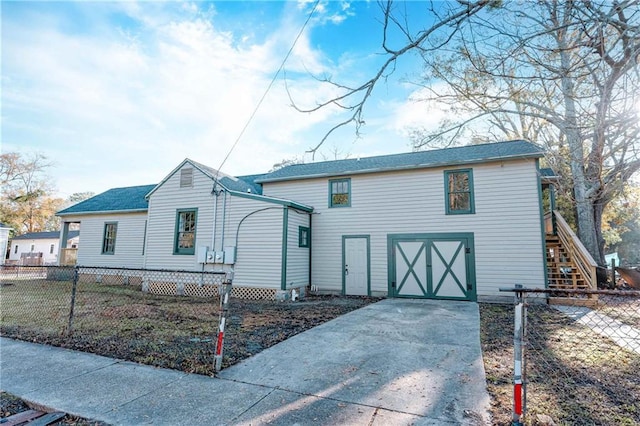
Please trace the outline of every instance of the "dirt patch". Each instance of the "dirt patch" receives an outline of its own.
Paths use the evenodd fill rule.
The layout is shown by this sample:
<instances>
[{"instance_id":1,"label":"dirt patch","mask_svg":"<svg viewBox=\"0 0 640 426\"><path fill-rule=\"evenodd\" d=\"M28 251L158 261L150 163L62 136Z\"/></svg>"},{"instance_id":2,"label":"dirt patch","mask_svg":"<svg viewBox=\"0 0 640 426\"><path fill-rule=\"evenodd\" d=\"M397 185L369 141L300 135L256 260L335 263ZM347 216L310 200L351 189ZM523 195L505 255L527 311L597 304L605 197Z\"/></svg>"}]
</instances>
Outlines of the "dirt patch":
<instances>
[{"instance_id":1,"label":"dirt patch","mask_svg":"<svg viewBox=\"0 0 640 426\"><path fill-rule=\"evenodd\" d=\"M155 312L153 306L146 305L140 304L129 304L131 305L126 305L107 308L101 314L108 318L123 318L130 319L142 317L152 317Z\"/></svg>"},{"instance_id":2,"label":"dirt patch","mask_svg":"<svg viewBox=\"0 0 640 426\"><path fill-rule=\"evenodd\" d=\"M32 409L43 411L41 407L33 407L23 400L13 395L4 392L0 392L0 418L5 418L13 415L22 412ZM91 420L84 418L73 416L68 414L55 424L58 426L108 426L108 424L103 422Z\"/></svg>"},{"instance_id":3,"label":"dirt patch","mask_svg":"<svg viewBox=\"0 0 640 426\"><path fill-rule=\"evenodd\" d=\"M66 335L68 316L60 314L65 310L42 309L37 322L21 312L10 312L4 317L0 328L3 336L34 342L54 345L126 360L193 373L212 375L219 314L219 303L213 299L146 295L134 290L126 291L122 288L101 288L95 292L86 291L78 295L73 321L73 333ZM225 337L223 369L297 334L349 312L380 300L379 298L362 297L310 296L300 301L292 302L254 301L233 298L230 302ZM58 328L51 326L57 322ZM40 293L42 300L46 296Z\"/></svg>"},{"instance_id":4,"label":"dirt patch","mask_svg":"<svg viewBox=\"0 0 640 426\"><path fill-rule=\"evenodd\" d=\"M527 393L527 424L543 424L537 420L549 416L556 424L587 425L640 425L640 356L617 345L612 341L577 323L551 306L545 305L535 305L528 308L527 325L526 367L528 384ZM480 304L481 324L481 339L488 389L491 396L491 413L495 425L510 425L513 404L513 331L514 309L513 305Z\"/></svg>"}]
</instances>

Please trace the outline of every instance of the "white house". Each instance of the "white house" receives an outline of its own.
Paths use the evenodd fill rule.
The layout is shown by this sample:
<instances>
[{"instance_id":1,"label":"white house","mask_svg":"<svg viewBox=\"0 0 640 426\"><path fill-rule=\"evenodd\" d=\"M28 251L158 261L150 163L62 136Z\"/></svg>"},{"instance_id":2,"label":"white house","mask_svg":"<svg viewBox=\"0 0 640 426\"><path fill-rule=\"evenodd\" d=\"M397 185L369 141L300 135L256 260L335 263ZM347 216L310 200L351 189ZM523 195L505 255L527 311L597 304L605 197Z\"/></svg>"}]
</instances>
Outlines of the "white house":
<instances>
[{"instance_id":1,"label":"white house","mask_svg":"<svg viewBox=\"0 0 640 426\"><path fill-rule=\"evenodd\" d=\"M287 166L272 173L234 178L186 158L157 185L113 189L59 212L66 230L70 223L79 222L84 242L77 253L79 266L143 267L148 269L215 270L234 270L234 287L253 289L256 297L311 287L317 291L353 295L373 295L470 300L500 296L499 288L522 284L531 287L545 287L545 234L542 215L541 176L537 160L544 155L540 147L525 141L512 141L430 151Z\"/></svg>"},{"instance_id":2,"label":"white house","mask_svg":"<svg viewBox=\"0 0 640 426\"><path fill-rule=\"evenodd\" d=\"M309 248L299 246L298 227L309 229L311 207L289 200L261 195L259 188L241 179L229 176L191 160L186 159L146 196L149 204L144 267L149 269L170 268L190 270L230 270L233 264L235 286L272 291L255 290L255 294L275 295L275 290L290 290L294 288L306 288L309 284Z\"/></svg>"},{"instance_id":3,"label":"white house","mask_svg":"<svg viewBox=\"0 0 640 426\"><path fill-rule=\"evenodd\" d=\"M0 254L2 257L2 264L8 256L8 252L9 244L8 246L9 233L11 229L10 227L0 222Z\"/></svg>"},{"instance_id":4,"label":"white house","mask_svg":"<svg viewBox=\"0 0 640 426\"><path fill-rule=\"evenodd\" d=\"M63 224L61 234L61 249L69 248L66 242L66 236L74 231L69 230L72 223L80 224L80 231L82 235L82 243L78 248L76 264L90 266L113 266L133 268L142 268L144 264L145 232L147 217L147 201L143 197L157 185L143 185L139 186L112 189L67 208L57 213L62 219Z\"/></svg>"},{"instance_id":5,"label":"white house","mask_svg":"<svg viewBox=\"0 0 640 426\"><path fill-rule=\"evenodd\" d=\"M9 263L14 263L26 265L55 265L58 261L60 238L60 231L54 231L52 232L39 232L27 233L13 238L10 244ZM65 244L70 247L79 246L79 231L69 231Z\"/></svg>"}]
</instances>

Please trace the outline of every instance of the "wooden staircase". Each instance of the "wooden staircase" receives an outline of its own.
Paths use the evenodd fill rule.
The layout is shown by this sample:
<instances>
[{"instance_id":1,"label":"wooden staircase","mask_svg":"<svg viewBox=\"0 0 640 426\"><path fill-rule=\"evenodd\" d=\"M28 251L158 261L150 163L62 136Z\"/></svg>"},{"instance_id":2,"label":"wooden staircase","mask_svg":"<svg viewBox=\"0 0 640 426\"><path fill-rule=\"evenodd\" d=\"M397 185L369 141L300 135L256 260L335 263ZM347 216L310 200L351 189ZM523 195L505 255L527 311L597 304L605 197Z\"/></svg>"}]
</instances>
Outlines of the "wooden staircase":
<instances>
[{"instance_id":1,"label":"wooden staircase","mask_svg":"<svg viewBox=\"0 0 640 426\"><path fill-rule=\"evenodd\" d=\"M546 238L546 253L548 288L559 290L567 290L567 294L560 294L549 297L549 304L555 304L593 306L597 304L597 294L577 294L576 290L597 290L596 263L566 222L558 212L554 210L553 215L549 214L545 216L547 233Z\"/></svg>"}]
</instances>

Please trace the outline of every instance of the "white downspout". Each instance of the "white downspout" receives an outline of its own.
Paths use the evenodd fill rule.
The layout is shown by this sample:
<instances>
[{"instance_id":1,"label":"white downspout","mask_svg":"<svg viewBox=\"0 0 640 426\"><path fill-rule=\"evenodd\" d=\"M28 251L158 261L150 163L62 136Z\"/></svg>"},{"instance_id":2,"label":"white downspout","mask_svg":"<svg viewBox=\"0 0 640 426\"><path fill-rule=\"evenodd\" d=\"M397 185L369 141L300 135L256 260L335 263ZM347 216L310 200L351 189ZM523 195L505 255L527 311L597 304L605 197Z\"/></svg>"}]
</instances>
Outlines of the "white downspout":
<instances>
[{"instance_id":1,"label":"white downspout","mask_svg":"<svg viewBox=\"0 0 640 426\"><path fill-rule=\"evenodd\" d=\"M223 206L222 228L221 233L221 250L224 250L225 227L226 219L226 213L227 195L227 191L224 191Z\"/></svg>"},{"instance_id":2,"label":"white downspout","mask_svg":"<svg viewBox=\"0 0 640 426\"><path fill-rule=\"evenodd\" d=\"M211 250L215 252L216 246L216 240L217 220L218 198L219 194L217 190L216 189L217 183L214 183L213 191L212 192L215 198L214 199L214 209L213 220L212 235L212 239Z\"/></svg>"}]
</instances>

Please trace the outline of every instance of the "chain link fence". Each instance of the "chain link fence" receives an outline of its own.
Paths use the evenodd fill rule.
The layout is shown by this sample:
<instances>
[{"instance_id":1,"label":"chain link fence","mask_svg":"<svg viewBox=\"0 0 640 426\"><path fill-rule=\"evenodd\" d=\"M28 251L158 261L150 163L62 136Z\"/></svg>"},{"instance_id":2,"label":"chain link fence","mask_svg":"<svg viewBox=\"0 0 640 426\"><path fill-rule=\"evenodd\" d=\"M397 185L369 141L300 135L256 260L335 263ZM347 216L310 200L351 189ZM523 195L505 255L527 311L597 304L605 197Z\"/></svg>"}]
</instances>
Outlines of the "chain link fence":
<instances>
[{"instance_id":1,"label":"chain link fence","mask_svg":"<svg viewBox=\"0 0 640 426\"><path fill-rule=\"evenodd\" d=\"M514 344L514 424L559 424L582 425L640 425L640 291L607 290L581 291L526 289L514 289L516 297Z\"/></svg>"},{"instance_id":2,"label":"chain link fence","mask_svg":"<svg viewBox=\"0 0 640 426\"><path fill-rule=\"evenodd\" d=\"M220 309L219 295L222 284L230 282L224 273L93 267L1 266L0 271L0 332L2 336L50 344L163 367L203 374L212 374Z\"/></svg>"}]
</instances>

